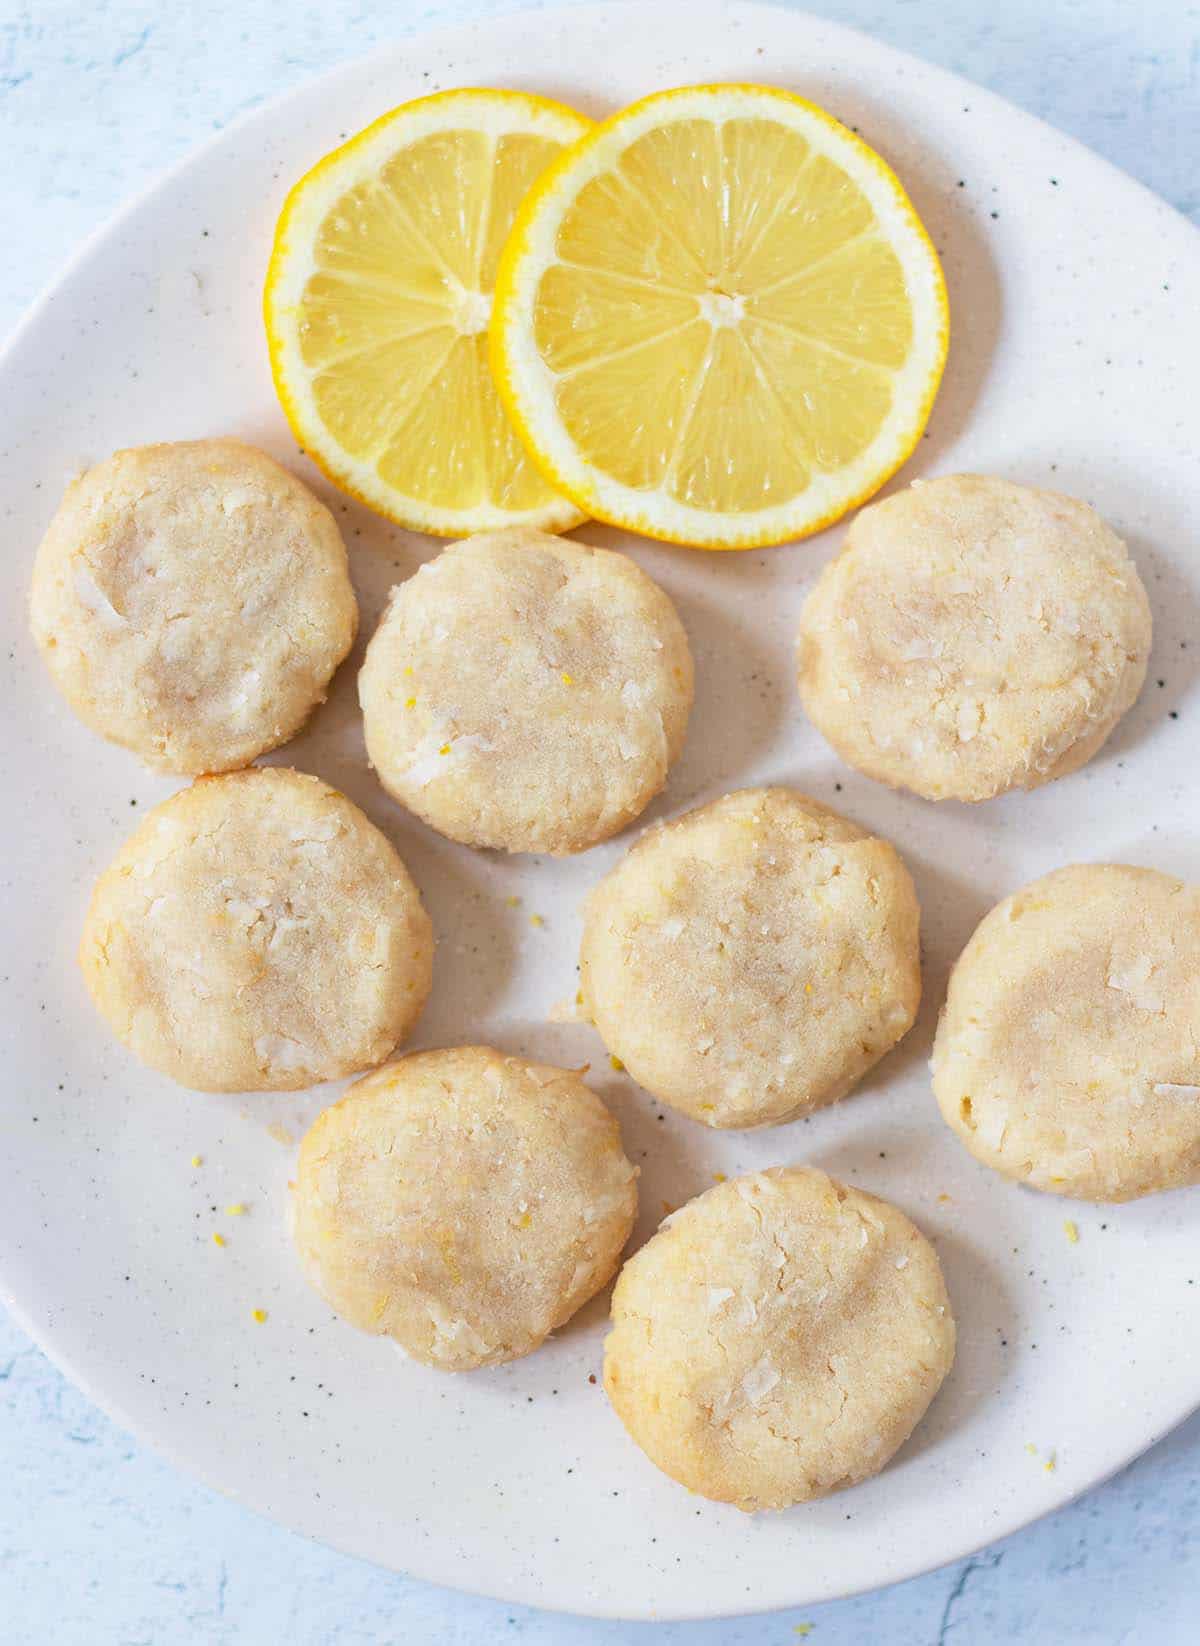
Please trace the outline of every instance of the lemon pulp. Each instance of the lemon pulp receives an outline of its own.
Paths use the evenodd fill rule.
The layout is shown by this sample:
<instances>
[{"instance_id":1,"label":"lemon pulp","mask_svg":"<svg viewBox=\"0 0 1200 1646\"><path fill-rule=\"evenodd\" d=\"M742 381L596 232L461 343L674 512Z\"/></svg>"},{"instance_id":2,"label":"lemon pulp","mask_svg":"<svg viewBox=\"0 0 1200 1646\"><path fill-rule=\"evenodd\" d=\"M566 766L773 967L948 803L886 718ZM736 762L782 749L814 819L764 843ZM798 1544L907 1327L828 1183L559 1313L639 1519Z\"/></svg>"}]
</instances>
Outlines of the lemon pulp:
<instances>
[{"instance_id":1,"label":"lemon pulp","mask_svg":"<svg viewBox=\"0 0 1200 1646\"><path fill-rule=\"evenodd\" d=\"M537 471L509 423L494 387L487 356L487 334L497 262L517 208L531 183L565 144L588 126L581 116L515 94L463 92L398 110L332 156L300 183L281 223L267 296L267 319L277 384L300 441L336 480L407 525L453 533L524 519L558 528L579 518ZM521 124L528 104L539 130L501 129Z\"/></svg>"},{"instance_id":2,"label":"lemon pulp","mask_svg":"<svg viewBox=\"0 0 1200 1646\"><path fill-rule=\"evenodd\" d=\"M605 518L687 541L734 542L746 527L759 542L816 528L883 480L910 449L928 413L945 349L945 300L937 259L899 185L873 153L811 105L764 88L715 88L662 95L609 122L546 174L521 214L500 277L502 311L493 341L509 408L540 463L583 506ZM697 112L674 111L688 98Z\"/></svg>"}]
</instances>

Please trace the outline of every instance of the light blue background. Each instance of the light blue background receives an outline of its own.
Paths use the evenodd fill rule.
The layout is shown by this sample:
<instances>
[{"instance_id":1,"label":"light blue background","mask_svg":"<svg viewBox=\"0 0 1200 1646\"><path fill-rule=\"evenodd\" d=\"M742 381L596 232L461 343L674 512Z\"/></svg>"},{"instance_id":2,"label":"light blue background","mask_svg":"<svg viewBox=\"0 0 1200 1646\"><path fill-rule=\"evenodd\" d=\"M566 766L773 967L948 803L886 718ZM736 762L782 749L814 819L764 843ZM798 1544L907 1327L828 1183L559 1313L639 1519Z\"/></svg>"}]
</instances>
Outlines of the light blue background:
<instances>
[{"instance_id":1,"label":"light blue background","mask_svg":"<svg viewBox=\"0 0 1200 1646\"><path fill-rule=\"evenodd\" d=\"M492 1646L511 1639L535 1646L766 1646L798 1641L797 1624L811 1624L811 1646L997 1643L1191 1646L1200 1639L1200 1419L1194 1419L1121 1476L1070 1508L967 1562L870 1597L742 1622L657 1627L605 1624L541 1614L436 1590L306 1544L186 1481L94 1410L0 1312L0 1646L424 1646ZM163 168L247 109L317 72L416 27L511 9L505 0L445 0L433 6L394 0L208 0L204 6L132 0L0 0L0 332L5 332L86 233ZM812 8L963 73L1071 132L1200 221L1200 9L1171 0L815 0Z\"/></svg>"}]
</instances>

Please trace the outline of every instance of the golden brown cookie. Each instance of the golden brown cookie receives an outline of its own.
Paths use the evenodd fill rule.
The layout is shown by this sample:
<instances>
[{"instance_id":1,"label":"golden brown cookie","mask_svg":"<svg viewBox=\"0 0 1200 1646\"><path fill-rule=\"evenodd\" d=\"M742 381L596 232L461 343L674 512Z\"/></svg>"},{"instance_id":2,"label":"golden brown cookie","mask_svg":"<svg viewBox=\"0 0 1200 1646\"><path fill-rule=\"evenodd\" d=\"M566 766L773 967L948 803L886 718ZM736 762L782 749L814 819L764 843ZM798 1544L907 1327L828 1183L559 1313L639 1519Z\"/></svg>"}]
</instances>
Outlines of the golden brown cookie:
<instances>
[{"instance_id":1,"label":"golden brown cookie","mask_svg":"<svg viewBox=\"0 0 1200 1646\"><path fill-rule=\"evenodd\" d=\"M661 789L683 743L693 692L693 668L685 632L668 596L626 556L524 527L477 536L450 547L397 589L368 649L360 680L368 753L385 788L432 827L468 845L563 855L585 849L626 827Z\"/></svg>"},{"instance_id":2,"label":"golden brown cookie","mask_svg":"<svg viewBox=\"0 0 1200 1646\"><path fill-rule=\"evenodd\" d=\"M189 1087L210 1091L291 1090L378 1065L409 1032L429 992L433 934L416 888L391 844L348 799L312 776L273 767L199 780L149 813L96 884L85 922L79 957L93 1000L119 1039L145 1063Z\"/></svg>"},{"instance_id":3,"label":"golden brown cookie","mask_svg":"<svg viewBox=\"0 0 1200 1646\"><path fill-rule=\"evenodd\" d=\"M1095 1201L1119 1201L1200 1181L1200 889L1151 869L1092 863L1067 867L1043 877L997 905L980 924L954 967L932 1057L934 1091L944 1117L966 1147L984 1163L1035 1188Z\"/></svg>"},{"instance_id":4,"label":"golden brown cookie","mask_svg":"<svg viewBox=\"0 0 1200 1646\"><path fill-rule=\"evenodd\" d=\"M38 550L31 593L31 629L51 675L73 709L91 728L161 770L195 775L237 769L293 736L324 697L330 678L354 641L358 615L344 545L332 515L308 488L265 454L239 442L221 439L155 445L121 451L87 471L69 489Z\"/></svg>"},{"instance_id":5,"label":"golden brown cookie","mask_svg":"<svg viewBox=\"0 0 1200 1646\"><path fill-rule=\"evenodd\" d=\"M919 911L910 875L892 845L790 789L743 790L648 831L587 899L581 954L582 1002L606 1043L637 1081L657 1097L712 1127L751 1127L782 1123L839 1099L912 1026L920 996Z\"/></svg>"},{"instance_id":6,"label":"golden brown cookie","mask_svg":"<svg viewBox=\"0 0 1200 1646\"><path fill-rule=\"evenodd\" d=\"M612 1277L636 1213L636 1173L622 1151L618 1126L599 1099L572 1073L477 1046L414 1054L366 1076L320 1116L303 1141L296 1183L293 1232L308 1278L336 1311L362 1330L391 1337L414 1358L444 1370L465 1370L515 1359L536 1348Z\"/></svg>"},{"instance_id":7,"label":"golden brown cookie","mask_svg":"<svg viewBox=\"0 0 1200 1646\"><path fill-rule=\"evenodd\" d=\"M1030 789L1076 770L1096 753L1141 691L1151 644L1151 614L1145 591L1122 541L1087 504L1066 496L976 474L926 480L863 510L853 521L840 554L826 568L804 607L799 644L799 687L806 712L844 760L873 778L932 799L984 800L1013 788Z\"/></svg>"},{"instance_id":8,"label":"golden brown cookie","mask_svg":"<svg viewBox=\"0 0 1200 1646\"><path fill-rule=\"evenodd\" d=\"M747 1510L780 1509L864 1480L882 1469L919 1422L953 1362L956 1330L937 1256L928 1241L898 1209L814 1169L776 1168L720 1184L675 1212L623 1269L613 1297L613 1326L605 1347L605 1389L630 1435L658 1467L693 1491Z\"/></svg>"}]
</instances>

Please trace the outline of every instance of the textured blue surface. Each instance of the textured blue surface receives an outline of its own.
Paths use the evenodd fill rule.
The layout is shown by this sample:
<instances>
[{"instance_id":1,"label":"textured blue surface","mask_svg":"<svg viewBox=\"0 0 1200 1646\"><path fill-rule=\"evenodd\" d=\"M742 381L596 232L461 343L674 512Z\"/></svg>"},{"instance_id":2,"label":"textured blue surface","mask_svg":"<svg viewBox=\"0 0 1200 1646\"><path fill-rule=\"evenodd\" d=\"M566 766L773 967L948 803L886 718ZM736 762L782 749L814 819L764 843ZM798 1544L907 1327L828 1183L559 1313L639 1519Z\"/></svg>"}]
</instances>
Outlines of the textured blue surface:
<instances>
[{"instance_id":1,"label":"textured blue surface","mask_svg":"<svg viewBox=\"0 0 1200 1646\"><path fill-rule=\"evenodd\" d=\"M0 1313L0 1643L4 1646L241 1646L384 1646L430 1642L475 1646L511 1639L551 1646L607 1646L640 1640L658 1646L736 1646L810 1638L816 1646L858 1646L865 1642L1116 1646L1132 1639L1168 1646L1200 1640L1200 1418L1186 1425L1130 1469L1077 1504L970 1561L873 1596L772 1617L704 1625L640 1626L595 1623L540 1614L435 1590L306 1544L186 1481L106 1421ZM506 3L366 4L364 0L209 0L204 8L122 0L0 0L0 209L6 254L0 261L0 331L6 330L84 235L161 169L248 108L324 68L417 26L507 10ZM811 8L964 73L1077 136L1200 221L1200 9L1171 0L1005 0L831 0Z\"/></svg>"}]
</instances>

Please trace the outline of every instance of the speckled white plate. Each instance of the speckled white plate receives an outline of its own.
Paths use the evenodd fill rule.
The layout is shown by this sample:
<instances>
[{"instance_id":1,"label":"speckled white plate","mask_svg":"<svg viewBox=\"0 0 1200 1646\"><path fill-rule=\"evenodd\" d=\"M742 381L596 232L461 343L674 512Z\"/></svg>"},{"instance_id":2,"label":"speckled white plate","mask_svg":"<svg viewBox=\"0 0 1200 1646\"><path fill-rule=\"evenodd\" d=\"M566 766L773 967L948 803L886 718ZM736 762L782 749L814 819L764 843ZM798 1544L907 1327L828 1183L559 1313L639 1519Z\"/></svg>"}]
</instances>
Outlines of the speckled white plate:
<instances>
[{"instance_id":1,"label":"speckled white plate","mask_svg":"<svg viewBox=\"0 0 1200 1646\"><path fill-rule=\"evenodd\" d=\"M1149 1446L1200 1398L1200 1190L1105 1210L1023 1192L973 1164L938 1120L925 1065L948 967L986 907L1024 881L1070 859L1124 859L1200 876L1195 819L1200 485L1192 368L1200 355L1200 238L1168 207L1070 141L985 93L829 23L763 6L644 4L529 13L402 43L306 87L223 134L91 242L21 330L0 370L0 493L4 507L3 1103L0 1112L0 1271L4 1298L57 1361L116 1417L213 1485L304 1533L431 1580L551 1607L633 1617L704 1616L827 1599L941 1564L1057 1506ZM938 1242L961 1327L958 1364L927 1420L882 1478L831 1500L756 1520L691 1497L657 1473L625 1436L599 1388L604 1299L529 1360L465 1377L438 1376L337 1322L302 1282L284 1234L290 1143L332 1093L223 1099L187 1094L136 1066L106 1035L87 1003L73 956L87 886L143 811L171 788L83 730L50 691L24 631L25 590L34 546L70 474L122 444L230 432L263 444L329 492L296 454L271 391L258 303L273 221L288 183L338 140L390 106L441 86L496 83L536 88L598 114L657 86L709 79L759 79L800 89L861 130L900 171L945 258L955 323L949 370L925 443L899 478L975 467L1089 497L1131 542L1155 604L1156 649L1145 694L1102 756L1075 778L972 810L895 795L841 767L800 714L792 687L791 642L805 589L838 540L837 530L796 548L710 558L585 528L584 535L629 549L678 600L696 648L700 689L687 751L653 816L765 779L795 783L895 839L916 873L925 916L926 1004L917 1028L851 1099L807 1122L748 1136L708 1134L613 1075L588 1029L547 1025L548 1008L574 991L579 898L628 842L565 863L484 857L441 840L384 798L365 766L350 663L311 731L278 755L347 789L396 841L420 883L440 936L435 991L415 1045L482 1039L568 1063L591 1058L643 1173L640 1236L720 1171L807 1159L895 1200ZM342 514L369 635L386 590L438 548L331 497Z\"/></svg>"}]
</instances>

